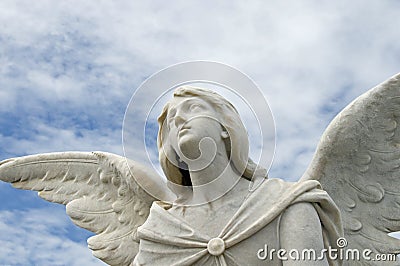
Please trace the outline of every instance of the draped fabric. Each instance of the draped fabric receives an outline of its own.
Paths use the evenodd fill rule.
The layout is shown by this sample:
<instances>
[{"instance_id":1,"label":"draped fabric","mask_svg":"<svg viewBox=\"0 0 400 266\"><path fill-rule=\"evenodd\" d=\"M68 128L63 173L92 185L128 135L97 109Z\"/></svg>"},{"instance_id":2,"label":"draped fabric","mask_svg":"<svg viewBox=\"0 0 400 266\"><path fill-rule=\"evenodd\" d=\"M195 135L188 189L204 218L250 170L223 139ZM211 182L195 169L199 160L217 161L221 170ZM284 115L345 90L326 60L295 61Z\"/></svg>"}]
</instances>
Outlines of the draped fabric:
<instances>
[{"instance_id":1,"label":"draped fabric","mask_svg":"<svg viewBox=\"0 0 400 266\"><path fill-rule=\"evenodd\" d=\"M313 204L319 216L322 227L325 248L336 247L336 240L343 235L340 213L333 201L325 191L321 190L319 182L314 180L294 183L285 182L280 179L267 179L255 191L251 192L237 211L222 230L218 236L208 236L206 232L200 232L194 229L183 219L174 216L156 202L152 206L148 219L138 230L138 235L141 240L138 254L133 265L237 265L238 257L242 255L240 251L231 252L232 248L247 240L251 240L251 237L264 228L270 226L284 211L290 205L299 202L308 202ZM212 255L207 248L209 241L213 238L218 238L223 240L225 248L222 254ZM340 261L329 261L329 265L339 265ZM275 238L280 239L278 234Z\"/></svg>"}]
</instances>

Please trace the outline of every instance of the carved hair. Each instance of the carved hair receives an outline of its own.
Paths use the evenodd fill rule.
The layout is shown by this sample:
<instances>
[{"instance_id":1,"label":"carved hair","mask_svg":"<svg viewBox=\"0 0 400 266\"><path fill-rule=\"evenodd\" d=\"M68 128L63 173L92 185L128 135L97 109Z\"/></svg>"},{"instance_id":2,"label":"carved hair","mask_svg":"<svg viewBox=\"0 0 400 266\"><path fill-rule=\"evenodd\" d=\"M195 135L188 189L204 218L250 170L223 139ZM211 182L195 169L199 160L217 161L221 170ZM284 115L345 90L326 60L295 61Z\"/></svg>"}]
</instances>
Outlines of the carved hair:
<instances>
[{"instance_id":1,"label":"carved hair","mask_svg":"<svg viewBox=\"0 0 400 266\"><path fill-rule=\"evenodd\" d=\"M262 175L266 178L266 170L256 165L248 156L249 150L249 142L247 132L236 109L233 105L220 95L210 90L200 88L196 88L188 86L183 86L176 89L173 96L176 97L198 97L205 101L215 108L216 112L221 114L221 120L222 126L229 133L229 137L225 142L228 156L231 160L235 169L245 178L251 180L254 175ZM168 129L164 128L164 124L171 103L167 103L164 107L162 112L158 119L159 129L157 141L159 153L159 158L161 166L168 180L176 184L183 185L191 185L190 181L185 180L185 176L189 175L186 171L175 166L180 164L177 159L173 164L168 158L178 158L178 155L168 147L163 147L163 137ZM174 154L165 155L170 152Z\"/></svg>"}]
</instances>

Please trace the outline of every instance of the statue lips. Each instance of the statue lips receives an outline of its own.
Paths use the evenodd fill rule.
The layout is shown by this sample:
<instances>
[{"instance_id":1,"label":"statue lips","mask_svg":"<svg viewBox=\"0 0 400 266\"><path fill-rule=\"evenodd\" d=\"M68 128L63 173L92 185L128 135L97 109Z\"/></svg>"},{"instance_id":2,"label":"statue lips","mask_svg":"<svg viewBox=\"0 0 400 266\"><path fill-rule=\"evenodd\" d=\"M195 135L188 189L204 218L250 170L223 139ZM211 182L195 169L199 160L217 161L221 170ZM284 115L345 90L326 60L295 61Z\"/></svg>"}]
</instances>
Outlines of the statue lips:
<instances>
[{"instance_id":1,"label":"statue lips","mask_svg":"<svg viewBox=\"0 0 400 266\"><path fill-rule=\"evenodd\" d=\"M190 129L191 129L191 127L187 125L182 126L179 130L178 135L179 136L180 136L186 132Z\"/></svg>"}]
</instances>

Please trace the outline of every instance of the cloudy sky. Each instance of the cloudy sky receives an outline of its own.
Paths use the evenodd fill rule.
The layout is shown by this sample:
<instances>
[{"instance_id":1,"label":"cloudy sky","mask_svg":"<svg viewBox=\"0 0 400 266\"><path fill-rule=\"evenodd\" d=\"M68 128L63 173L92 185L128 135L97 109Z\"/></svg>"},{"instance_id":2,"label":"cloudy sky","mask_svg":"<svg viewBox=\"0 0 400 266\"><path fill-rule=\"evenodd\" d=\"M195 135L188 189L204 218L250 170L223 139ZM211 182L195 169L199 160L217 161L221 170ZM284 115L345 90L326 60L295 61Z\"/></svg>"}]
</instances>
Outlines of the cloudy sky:
<instances>
[{"instance_id":1,"label":"cloudy sky","mask_svg":"<svg viewBox=\"0 0 400 266\"><path fill-rule=\"evenodd\" d=\"M309 0L285 1L196 1L29 1L5 0L0 2L0 159L44 152L75 150L84 151L101 150L122 155L121 130L125 109L133 92L145 79L160 69L179 62L199 59L223 62L239 69L251 77L262 90L269 102L275 118L277 133L276 154L270 176L297 181L309 163L320 136L331 119L355 97L400 71L400 2L394 0L364 1L360 0L318 1ZM40 200L34 192L13 190L8 184L0 183L0 264L25 265L102 265L102 261L92 258L90 250L86 246L86 239L90 234L74 226L64 212L64 207Z\"/></svg>"}]
</instances>

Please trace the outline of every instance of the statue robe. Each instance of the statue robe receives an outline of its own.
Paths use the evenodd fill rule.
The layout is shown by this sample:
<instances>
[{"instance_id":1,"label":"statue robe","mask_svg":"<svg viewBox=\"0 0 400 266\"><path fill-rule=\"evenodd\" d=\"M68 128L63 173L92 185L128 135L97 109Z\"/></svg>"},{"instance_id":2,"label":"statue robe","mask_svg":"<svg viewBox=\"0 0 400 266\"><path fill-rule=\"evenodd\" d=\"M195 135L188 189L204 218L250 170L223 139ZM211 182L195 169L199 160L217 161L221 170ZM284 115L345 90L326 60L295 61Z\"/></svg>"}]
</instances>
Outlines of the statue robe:
<instances>
[{"instance_id":1,"label":"statue robe","mask_svg":"<svg viewBox=\"0 0 400 266\"><path fill-rule=\"evenodd\" d=\"M279 241L279 221L282 213L292 204L299 202L308 202L313 204L319 216L321 222L324 245L327 250L329 246L337 249L336 240L343 235L340 213L334 202L325 191L321 190L319 182L314 180L292 183L286 182L280 179L266 179L257 189L250 193L237 211L222 230L218 236L208 236L206 232L200 232L195 230L185 221L173 215L156 202L152 206L148 220L137 230L140 241L139 251L132 265L263 265L281 265L281 261L276 256L271 259L267 253L273 248L277 250L281 248ZM221 254L213 255L207 243L214 238L222 239L225 248ZM328 259L329 265L340 265L341 261ZM257 255L260 249L264 249L259 255L266 256L265 260L259 259ZM263 244L268 244L268 250L265 250L266 246Z\"/></svg>"}]
</instances>

